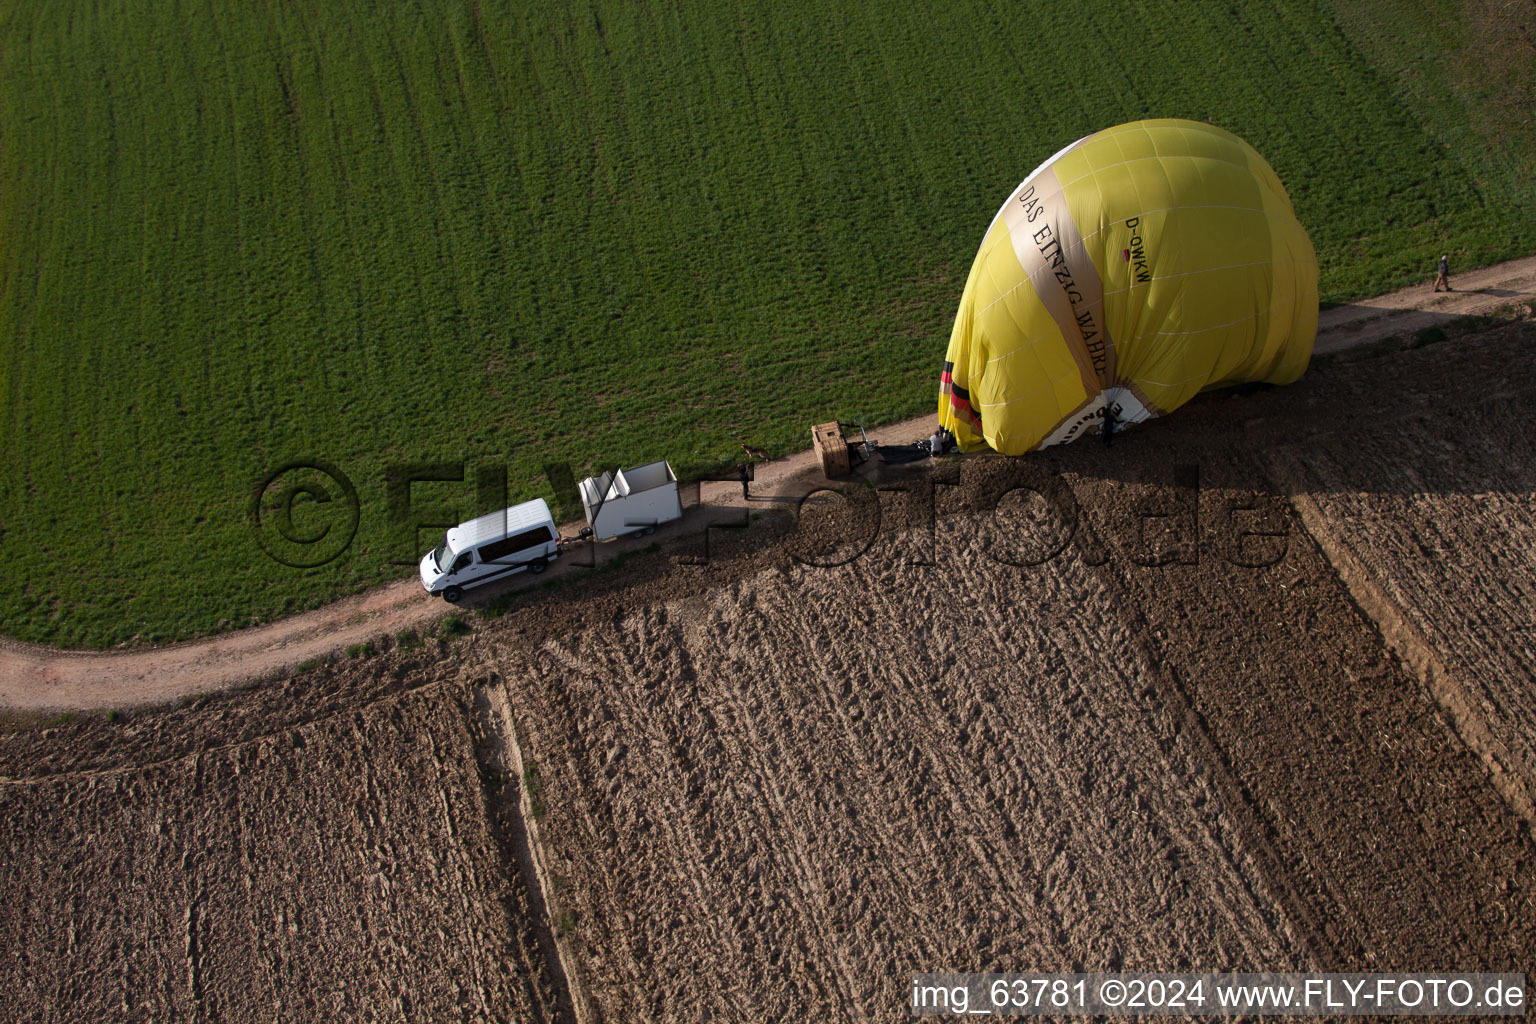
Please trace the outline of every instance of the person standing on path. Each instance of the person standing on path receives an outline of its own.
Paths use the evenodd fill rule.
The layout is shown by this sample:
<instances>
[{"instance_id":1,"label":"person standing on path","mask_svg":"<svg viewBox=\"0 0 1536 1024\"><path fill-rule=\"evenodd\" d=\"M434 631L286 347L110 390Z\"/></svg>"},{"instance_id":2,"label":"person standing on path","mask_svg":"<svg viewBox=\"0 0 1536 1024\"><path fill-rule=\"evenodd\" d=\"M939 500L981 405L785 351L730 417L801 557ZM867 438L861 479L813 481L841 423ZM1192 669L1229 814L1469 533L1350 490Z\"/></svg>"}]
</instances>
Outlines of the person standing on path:
<instances>
[{"instance_id":1,"label":"person standing on path","mask_svg":"<svg viewBox=\"0 0 1536 1024\"><path fill-rule=\"evenodd\" d=\"M1440 258L1438 264L1438 272L1434 287L1434 291L1438 292L1442 290L1442 284L1445 291L1453 291L1448 278L1448 254L1443 254Z\"/></svg>"}]
</instances>

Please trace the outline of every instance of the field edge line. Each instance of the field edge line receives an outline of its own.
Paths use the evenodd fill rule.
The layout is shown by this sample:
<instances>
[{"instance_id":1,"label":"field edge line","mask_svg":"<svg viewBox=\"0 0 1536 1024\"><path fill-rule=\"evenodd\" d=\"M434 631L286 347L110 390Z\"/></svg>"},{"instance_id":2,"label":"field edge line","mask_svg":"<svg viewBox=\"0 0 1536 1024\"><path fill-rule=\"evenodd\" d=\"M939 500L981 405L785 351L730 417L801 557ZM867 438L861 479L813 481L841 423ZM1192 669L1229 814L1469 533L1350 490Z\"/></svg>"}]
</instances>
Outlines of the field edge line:
<instances>
[{"instance_id":1,"label":"field edge line","mask_svg":"<svg viewBox=\"0 0 1536 1024\"><path fill-rule=\"evenodd\" d=\"M600 1019L580 982L576 953L568 937L557 927L552 914L552 886L525 773L525 764L503 677L495 668L488 666L477 676L473 690L473 708L487 737L492 738L499 749L490 754L499 764L491 765L506 779L515 780L518 796L508 839L518 873L525 881L537 936L557 988L557 1016L565 1011L576 1024L596 1024Z\"/></svg>"},{"instance_id":2,"label":"field edge line","mask_svg":"<svg viewBox=\"0 0 1536 1024\"><path fill-rule=\"evenodd\" d=\"M1476 710L1476 702L1464 682L1450 669L1426 637L1372 575L1369 569L1329 527L1325 515L1307 488L1294 462L1294 454L1277 448L1265 454L1265 462L1276 482L1282 486L1305 528L1333 568L1362 614L1374 625L1385 646L1432 696L1453 732L1488 770L1493 787L1508 808L1524 821L1532 836L1536 840L1536 804L1516 758L1498 738Z\"/></svg>"}]
</instances>

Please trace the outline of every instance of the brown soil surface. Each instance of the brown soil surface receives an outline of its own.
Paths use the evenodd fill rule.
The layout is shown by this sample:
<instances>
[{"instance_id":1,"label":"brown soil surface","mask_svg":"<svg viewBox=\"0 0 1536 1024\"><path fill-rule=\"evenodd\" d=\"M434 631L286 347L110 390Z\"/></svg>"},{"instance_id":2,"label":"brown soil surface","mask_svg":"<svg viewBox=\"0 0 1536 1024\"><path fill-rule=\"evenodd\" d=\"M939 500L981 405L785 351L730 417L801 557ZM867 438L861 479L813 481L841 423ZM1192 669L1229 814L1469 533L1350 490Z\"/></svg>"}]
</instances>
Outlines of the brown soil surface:
<instances>
[{"instance_id":1,"label":"brown soil surface","mask_svg":"<svg viewBox=\"0 0 1536 1024\"><path fill-rule=\"evenodd\" d=\"M1510 798L1524 762L1494 763L1473 731L1516 750L1536 688L1529 645L1533 493L1527 440L1504 436L1509 424L1528 423L1536 373L1516 367L1536 341L1536 326L1521 323L1449 344L1333 366L1300 387L1206 402L1110 449L1084 444L1020 464L975 459L953 467L932 530L908 522L910 496L889 493L874 544L845 566L817 569L784 557L732 582L685 593L675 580L587 604L567 631L496 632L491 639L529 760L544 766L549 859L577 925L580 983L601 1020L901 1019L913 972L1189 968L1352 970L1527 969L1536 932L1536 861L1529 805ZM1362 563L1407 623L1439 622L1419 636L1459 673L1477 678L1476 701L1458 703L1401 648L1337 560L1340 541L1295 508L1310 501L1331 531L1333 501L1374 502L1377 517L1339 515L1370 556ZM1442 515L1465 531L1500 534L1502 542L1425 565L1392 539ZM1460 472L1423 484L1411 455L1455 437L1465 457ZM1298 451L1328 482L1297 492L1273 463ZM1451 586L1404 589L1439 573L1459 577ZM1518 470L1481 459L1501 445Z\"/></svg>"},{"instance_id":2,"label":"brown soil surface","mask_svg":"<svg viewBox=\"0 0 1536 1024\"><path fill-rule=\"evenodd\" d=\"M1018 460L980 457L880 468L783 514L747 520L708 484L703 512L738 520L701 537L674 532L599 573L570 558L554 585L512 594L467 637L378 653L146 710L0 718L0 926L13 953L0 961L8 1017L20 1020L892 1021L908 1018L911 974L922 971L1185 970L1536 971L1536 853L1532 564L1536 557L1534 322L1514 321L1428 345L1337 356L1291 387L1213 395L1105 445L1087 442ZM825 481L787 460L759 480L755 509L788 508Z\"/></svg>"},{"instance_id":3,"label":"brown soil surface","mask_svg":"<svg viewBox=\"0 0 1536 1024\"><path fill-rule=\"evenodd\" d=\"M537 941L542 918L504 856L491 787L477 759L473 687L458 680L434 646L431 655L305 678L117 723L89 722L21 733L0 744L0 849L4 850L0 911L10 950L0 969L7 1021L552 1020L559 989Z\"/></svg>"},{"instance_id":4,"label":"brown soil surface","mask_svg":"<svg viewBox=\"0 0 1536 1024\"><path fill-rule=\"evenodd\" d=\"M408 579L308 612L261 626L166 647L112 652L67 651L0 638L0 709L110 709L152 704L232 686L248 680L284 673L352 646L408 629L425 630L449 611L442 602L424 594L414 579ZM1413 337L1429 329L1451 329L1464 318L1506 309L1527 310L1536 302L1536 256L1453 277L1454 293L1434 293L1429 283L1367 301L1332 308L1321 313L1316 351L1319 357ZM759 493L770 493L803 476L813 466L810 452L804 452L757 467ZM929 416L871 431L871 437L887 444L926 437L933 425ZM724 483L704 486L705 502L719 506L741 505L737 489ZM531 585L528 580L475 591L470 606ZM643 546L634 540L604 545L603 559ZM661 532L663 539L697 527L697 513ZM580 570L559 562L544 579ZM579 524L569 524L564 532L573 535Z\"/></svg>"},{"instance_id":5,"label":"brown soil surface","mask_svg":"<svg viewBox=\"0 0 1536 1024\"><path fill-rule=\"evenodd\" d=\"M0 732L0 925L16 953L0 963L10 1014L21 1020L904 1020L912 972L935 970L1536 970L1536 845L1531 807L1532 627L1534 323L1514 322L1429 346L1334 359L1293 387L1209 396L1106 447L1090 442L1020 460L978 458L865 470L868 482L707 538L672 535L609 570L518 595L467 639L437 640L139 712L16 716ZM800 498L823 482L806 468L777 482L782 498Z\"/></svg>"}]
</instances>

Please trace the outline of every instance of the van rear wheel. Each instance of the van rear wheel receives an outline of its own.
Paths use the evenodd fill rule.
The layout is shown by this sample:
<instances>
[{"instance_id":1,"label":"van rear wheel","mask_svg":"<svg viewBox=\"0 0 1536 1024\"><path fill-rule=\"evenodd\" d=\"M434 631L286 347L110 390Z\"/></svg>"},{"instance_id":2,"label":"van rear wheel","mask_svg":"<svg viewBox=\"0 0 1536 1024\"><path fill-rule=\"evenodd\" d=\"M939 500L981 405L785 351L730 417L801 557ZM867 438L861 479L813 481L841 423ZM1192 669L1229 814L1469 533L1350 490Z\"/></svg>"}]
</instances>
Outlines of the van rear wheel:
<instances>
[{"instance_id":1,"label":"van rear wheel","mask_svg":"<svg viewBox=\"0 0 1536 1024\"><path fill-rule=\"evenodd\" d=\"M457 586L448 586L442 593L443 599L449 603L456 603L463 597L463 590Z\"/></svg>"},{"instance_id":2,"label":"van rear wheel","mask_svg":"<svg viewBox=\"0 0 1536 1024\"><path fill-rule=\"evenodd\" d=\"M547 562L541 559L530 563L529 567L529 571L534 574L540 574L544 572L547 566Z\"/></svg>"}]
</instances>

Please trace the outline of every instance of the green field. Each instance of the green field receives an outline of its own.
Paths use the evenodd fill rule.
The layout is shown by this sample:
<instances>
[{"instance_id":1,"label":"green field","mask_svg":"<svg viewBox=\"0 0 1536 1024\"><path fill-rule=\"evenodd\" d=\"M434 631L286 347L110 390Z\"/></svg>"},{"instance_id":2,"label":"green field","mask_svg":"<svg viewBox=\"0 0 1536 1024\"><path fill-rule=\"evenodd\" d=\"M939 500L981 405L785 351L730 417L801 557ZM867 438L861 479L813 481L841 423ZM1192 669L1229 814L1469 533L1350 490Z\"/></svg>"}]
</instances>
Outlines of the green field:
<instances>
[{"instance_id":1,"label":"green field","mask_svg":"<svg viewBox=\"0 0 1536 1024\"><path fill-rule=\"evenodd\" d=\"M982 231L1017 180L1061 145L1101 127L1154 115L1207 120L1237 132L1271 160L1318 248L1324 300L1336 302L1425 279L1442 249L1459 269L1530 253L1535 232L1536 3L1436 2L1408 14L1389 0L1189 5L1129 2L905 4L885 0L669 5L320 0L319 4L0 2L0 579L0 633L75 647L172 640L267 620L391 578L402 545L386 531L386 473L393 464L469 459L467 483L417 484L412 496L457 519L475 512L475 472L506 462L512 498L551 494L543 465L567 460L576 472L664 456L694 471L736 455L739 442L798 449L813 420L887 421L931 410L950 320ZM254 484L287 461L327 459L355 482L361 510L355 542L323 568L289 569L263 554L246 518ZM339 504L300 503L297 529L315 534Z\"/></svg>"}]
</instances>

